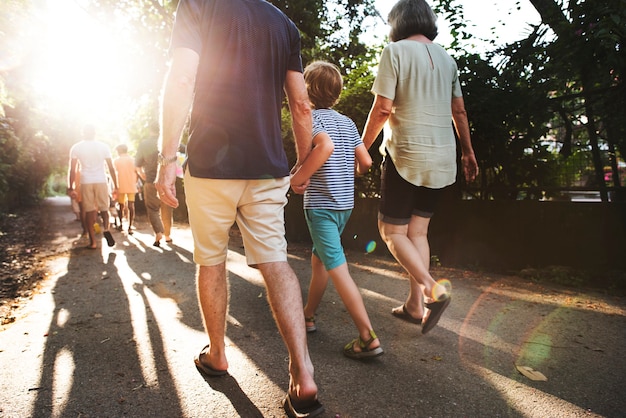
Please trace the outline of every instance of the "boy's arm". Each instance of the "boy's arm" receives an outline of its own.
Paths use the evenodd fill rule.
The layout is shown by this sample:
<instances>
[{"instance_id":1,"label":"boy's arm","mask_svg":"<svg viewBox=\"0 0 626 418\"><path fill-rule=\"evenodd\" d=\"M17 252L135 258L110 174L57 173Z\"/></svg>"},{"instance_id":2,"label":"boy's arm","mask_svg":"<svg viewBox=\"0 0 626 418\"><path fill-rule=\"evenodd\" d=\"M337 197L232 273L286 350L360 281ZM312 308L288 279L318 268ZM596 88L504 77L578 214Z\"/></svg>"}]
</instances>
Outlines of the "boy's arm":
<instances>
[{"instance_id":1,"label":"boy's arm","mask_svg":"<svg viewBox=\"0 0 626 418\"><path fill-rule=\"evenodd\" d=\"M312 139L313 148L300 167L298 167L291 177L290 182L292 186L297 193L305 191L301 188L298 191L298 188L308 182L310 178L328 159L334 151L334 145L327 133L321 132Z\"/></svg>"},{"instance_id":2,"label":"boy's arm","mask_svg":"<svg viewBox=\"0 0 626 418\"><path fill-rule=\"evenodd\" d=\"M367 173L372 164L372 159L367 149L364 144L360 144L355 150L356 168L356 175L363 175Z\"/></svg>"}]
</instances>

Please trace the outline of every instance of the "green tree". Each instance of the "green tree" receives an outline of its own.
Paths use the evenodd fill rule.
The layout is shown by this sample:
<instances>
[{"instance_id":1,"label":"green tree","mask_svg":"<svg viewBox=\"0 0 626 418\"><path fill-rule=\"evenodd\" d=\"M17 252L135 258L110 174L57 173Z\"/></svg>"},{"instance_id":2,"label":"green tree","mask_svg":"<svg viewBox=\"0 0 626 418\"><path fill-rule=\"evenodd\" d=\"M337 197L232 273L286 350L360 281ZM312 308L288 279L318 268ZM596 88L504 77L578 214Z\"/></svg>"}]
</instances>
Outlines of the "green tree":
<instances>
[{"instance_id":1,"label":"green tree","mask_svg":"<svg viewBox=\"0 0 626 418\"><path fill-rule=\"evenodd\" d=\"M455 0L440 0L436 9L451 21L452 31L457 37L453 46L461 71L474 142L481 166L480 187L483 198L520 198L519 189L525 189L527 198L542 198L540 191L560 186L556 174L573 152L573 146L588 147L592 157L594 178L589 184L599 187L603 201L607 199L604 171L605 161L602 152L608 149L615 187L621 187L617 170L617 154L624 155L625 109L624 69L626 62L623 45L626 19L626 1L571 1L566 4L553 0L529 0L542 17L542 23L534 28L526 39L494 49L483 57L468 55L463 48L472 41L462 18L462 9ZM556 141L557 147L550 146L548 139ZM555 156L555 148L561 152Z\"/></svg>"},{"instance_id":2,"label":"green tree","mask_svg":"<svg viewBox=\"0 0 626 418\"><path fill-rule=\"evenodd\" d=\"M11 211L18 207L35 202L42 196L43 187L55 164L55 154L49 137L41 130L42 114L36 107L21 75L21 71L28 59L27 52L30 42L24 27L31 23L30 16L32 6L29 1L10 0L0 4L0 25L3 29L0 33L0 48L3 52L2 66L0 70L0 147L2 151L0 155L0 211Z\"/></svg>"}]
</instances>

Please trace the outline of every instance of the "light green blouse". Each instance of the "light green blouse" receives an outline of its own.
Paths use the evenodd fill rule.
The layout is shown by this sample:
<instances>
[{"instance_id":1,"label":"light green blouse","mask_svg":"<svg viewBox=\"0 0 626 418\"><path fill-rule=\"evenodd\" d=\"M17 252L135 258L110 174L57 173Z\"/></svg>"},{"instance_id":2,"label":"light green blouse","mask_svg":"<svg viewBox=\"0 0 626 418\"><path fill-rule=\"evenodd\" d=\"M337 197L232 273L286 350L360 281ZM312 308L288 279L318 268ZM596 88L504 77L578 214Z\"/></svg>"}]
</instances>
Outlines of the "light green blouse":
<instances>
[{"instance_id":1,"label":"light green blouse","mask_svg":"<svg viewBox=\"0 0 626 418\"><path fill-rule=\"evenodd\" d=\"M388 151L400 175L414 185L432 188L442 188L455 182L456 176L456 145L452 123L451 104L452 98L462 96L456 63L440 45L409 40L402 40L386 46L382 53L376 78L372 89L374 93L392 100L393 106L389 121L390 134L386 133L383 145Z\"/></svg>"}]
</instances>

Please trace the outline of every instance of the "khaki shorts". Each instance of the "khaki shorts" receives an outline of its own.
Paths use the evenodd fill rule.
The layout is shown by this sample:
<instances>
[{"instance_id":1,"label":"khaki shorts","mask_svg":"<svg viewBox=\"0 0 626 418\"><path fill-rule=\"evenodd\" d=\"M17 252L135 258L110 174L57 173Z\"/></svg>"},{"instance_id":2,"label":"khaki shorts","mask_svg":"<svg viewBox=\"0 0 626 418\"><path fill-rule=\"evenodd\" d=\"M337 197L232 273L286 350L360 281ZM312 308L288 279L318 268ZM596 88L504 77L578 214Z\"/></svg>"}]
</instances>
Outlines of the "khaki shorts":
<instances>
[{"instance_id":1,"label":"khaki shorts","mask_svg":"<svg viewBox=\"0 0 626 418\"><path fill-rule=\"evenodd\" d=\"M287 257L284 220L284 208L287 202L286 194L290 186L288 177L275 179L246 180L204 179L190 176L187 170L184 178L185 192L190 224L194 240L194 260L198 265L211 266L226 262L230 229L236 221L242 236L247 263L252 266L264 263L286 261Z\"/></svg>"},{"instance_id":2,"label":"khaki shorts","mask_svg":"<svg viewBox=\"0 0 626 418\"><path fill-rule=\"evenodd\" d=\"M86 212L99 211L106 211L109 209L110 201L108 186L106 183L97 183L93 184L81 184L81 202L83 206L83 210Z\"/></svg>"}]
</instances>

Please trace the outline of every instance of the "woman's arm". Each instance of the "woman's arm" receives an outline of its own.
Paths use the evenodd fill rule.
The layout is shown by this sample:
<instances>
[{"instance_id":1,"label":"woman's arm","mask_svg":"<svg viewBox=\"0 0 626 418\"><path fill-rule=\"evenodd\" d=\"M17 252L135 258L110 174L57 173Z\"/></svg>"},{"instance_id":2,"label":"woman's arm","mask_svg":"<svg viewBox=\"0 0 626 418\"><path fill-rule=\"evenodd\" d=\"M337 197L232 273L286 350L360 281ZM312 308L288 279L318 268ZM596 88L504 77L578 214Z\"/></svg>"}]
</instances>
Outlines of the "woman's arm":
<instances>
[{"instance_id":1,"label":"woman's arm","mask_svg":"<svg viewBox=\"0 0 626 418\"><path fill-rule=\"evenodd\" d=\"M464 101L462 97L456 97L452 99L451 107L453 120L459 139L462 155L462 167L465 178L468 183L474 180L478 174L478 167L471 141L469 125L467 114L464 105Z\"/></svg>"},{"instance_id":2,"label":"woman's arm","mask_svg":"<svg viewBox=\"0 0 626 418\"><path fill-rule=\"evenodd\" d=\"M376 95L365 125L362 137L363 143L368 150L375 141L389 117L393 106L393 101L385 97L378 95Z\"/></svg>"},{"instance_id":3,"label":"woman's arm","mask_svg":"<svg viewBox=\"0 0 626 418\"><path fill-rule=\"evenodd\" d=\"M356 169L356 175L364 175L368 171L372 164L372 159L366 147L362 144L355 149Z\"/></svg>"}]
</instances>

